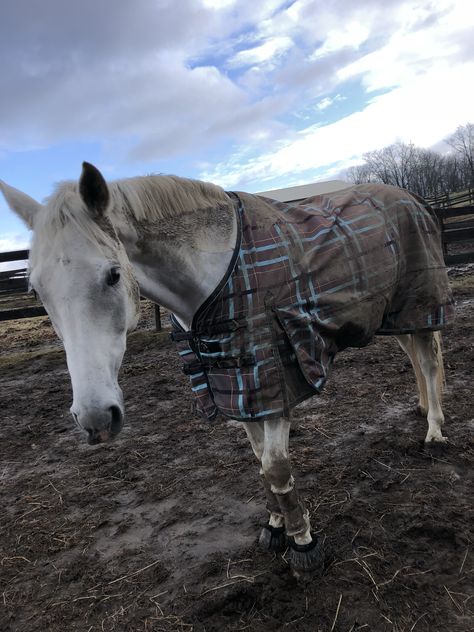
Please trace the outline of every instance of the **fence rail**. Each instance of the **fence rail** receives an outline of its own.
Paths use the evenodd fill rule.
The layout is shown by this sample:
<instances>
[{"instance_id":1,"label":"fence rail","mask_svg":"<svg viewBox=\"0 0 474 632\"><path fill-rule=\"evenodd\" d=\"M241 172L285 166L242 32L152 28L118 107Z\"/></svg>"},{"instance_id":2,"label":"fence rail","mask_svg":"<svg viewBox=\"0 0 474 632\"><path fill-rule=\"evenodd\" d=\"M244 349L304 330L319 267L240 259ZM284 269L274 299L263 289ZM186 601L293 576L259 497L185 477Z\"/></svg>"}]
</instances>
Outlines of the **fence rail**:
<instances>
[{"instance_id":1,"label":"fence rail","mask_svg":"<svg viewBox=\"0 0 474 632\"><path fill-rule=\"evenodd\" d=\"M28 282L27 267L4 271L0 271L0 298L11 295L20 294L25 294L28 290ZM7 309L0 309L0 321L28 318L48 315L43 306L38 305L36 306L29 306L15 307ZM0 263L14 263L28 260L29 254L29 250L16 250L18 251L0 252ZM160 305L154 305L155 327L158 332L162 327Z\"/></svg>"},{"instance_id":2,"label":"fence rail","mask_svg":"<svg viewBox=\"0 0 474 632\"><path fill-rule=\"evenodd\" d=\"M458 245L463 242L474 242L474 205L469 204L464 206L435 208L436 213L441 222L444 257L447 265L453 265L467 263L474 263L474 250L454 254L449 251L452 244ZM14 270L0 271L0 298L4 296L24 293L28 291L27 268L22 267ZM41 305L0 310L0 321L46 315L46 311ZM29 254L29 250L19 250L8 252L0 252L0 263L27 261ZM161 314L159 305L155 305L155 322L157 331L161 329ZM461 198L472 201L473 191L460 198L451 198L457 203ZM473 219L461 219L459 218L473 216Z\"/></svg>"},{"instance_id":3,"label":"fence rail","mask_svg":"<svg viewBox=\"0 0 474 632\"><path fill-rule=\"evenodd\" d=\"M441 221L444 257L446 265L452 265L468 263L474 263L474 247L471 243L471 250L466 252L454 253L450 252L450 245L458 245L463 242L473 242L474 244L474 205L467 205L460 207L456 207L435 209L437 214ZM469 219L471 215L473 219Z\"/></svg>"},{"instance_id":4,"label":"fence rail","mask_svg":"<svg viewBox=\"0 0 474 632\"><path fill-rule=\"evenodd\" d=\"M29 254L29 250L24 249L20 250L5 252L0 252L0 263L7 262L17 261L28 260Z\"/></svg>"},{"instance_id":5,"label":"fence rail","mask_svg":"<svg viewBox=\"0 0 474 632\"><path fill-rule=\"evenodd\" d=\"M431 206L438 208L449 208L457 206L465 206L474 203L474 189L468 189L467 191L459 194L457 193L450 193L438 196L427 197L426 200Z\"/></svg>"}]
</instances>

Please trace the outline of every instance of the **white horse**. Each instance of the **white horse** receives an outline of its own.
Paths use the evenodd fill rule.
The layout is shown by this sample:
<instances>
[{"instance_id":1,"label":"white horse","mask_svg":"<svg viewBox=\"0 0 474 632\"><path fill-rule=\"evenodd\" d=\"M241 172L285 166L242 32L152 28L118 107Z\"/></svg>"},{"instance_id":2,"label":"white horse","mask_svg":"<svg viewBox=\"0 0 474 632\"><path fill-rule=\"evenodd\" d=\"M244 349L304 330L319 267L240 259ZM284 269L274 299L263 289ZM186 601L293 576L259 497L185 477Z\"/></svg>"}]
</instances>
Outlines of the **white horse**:
<instances>
[{"instance_id":1,"label":"white horse","mask_svg":"<svg viewBox=\"0 0 474 632\"><path fill-rule=\"evenodd\" d=\"M39 295L65 348L73 391L72 415L77 425L86 432L90 443L104 442L116 436L124 424L124 404L117 378L126 345L126 336L137 324L140 293L173 312L185 330L190 328L194 315L219 284L227 271L235 249L238 232L236 214L227 194L219 186L172 176L153 176L120 180L107 184L99 170L84 162L80 181L62 183L44 205L0 181L0 187L11 209L21 217L34 232L30 258L30 286ZM270 517L260 536L262 545L275 551L290 544L290 561L296 573L323 567L322 541L312 534L308 512L297 494L290 466L288 449L290 418L283 417L243 423L259 465ZM442 432L441 386L443 382L443 364L438 332L424 331L397 337L415 369L420 398L419 407L429 420L426 441L445 442Z\"/></svg>"}]
</instances>

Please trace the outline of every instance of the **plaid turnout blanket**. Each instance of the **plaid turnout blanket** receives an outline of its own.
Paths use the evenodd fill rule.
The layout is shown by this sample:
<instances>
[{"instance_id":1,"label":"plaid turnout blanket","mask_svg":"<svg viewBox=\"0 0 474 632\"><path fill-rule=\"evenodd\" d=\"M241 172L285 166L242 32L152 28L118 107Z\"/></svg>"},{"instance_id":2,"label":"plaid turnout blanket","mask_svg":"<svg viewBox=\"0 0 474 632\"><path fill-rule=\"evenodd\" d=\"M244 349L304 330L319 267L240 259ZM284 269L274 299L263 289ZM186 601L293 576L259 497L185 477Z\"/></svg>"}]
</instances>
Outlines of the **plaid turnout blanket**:
<instances>
[{"instance_id":1,"label":"plaid turnout blanket","mask_svg":"<svg viewBox=\"0 0 474 632\"><path fill-rule=\"evenodd\" d=\"M386 185L366 184L311 198L296 204L281 203L259 196L243 193L232 193L238 217L239 236L231 265L224 279L195 315L190 331L184 331L174 319L174 338L194 392L198 411L211 420L220 412L227 418L248 421L288 415L293 406L320 391L327 379L336 353L344 347L363 347L377 334L397 334L440 329L453 319L454 309L445 268L437 221L423 201L405 191Z\"/></svg>"}]
</instances>

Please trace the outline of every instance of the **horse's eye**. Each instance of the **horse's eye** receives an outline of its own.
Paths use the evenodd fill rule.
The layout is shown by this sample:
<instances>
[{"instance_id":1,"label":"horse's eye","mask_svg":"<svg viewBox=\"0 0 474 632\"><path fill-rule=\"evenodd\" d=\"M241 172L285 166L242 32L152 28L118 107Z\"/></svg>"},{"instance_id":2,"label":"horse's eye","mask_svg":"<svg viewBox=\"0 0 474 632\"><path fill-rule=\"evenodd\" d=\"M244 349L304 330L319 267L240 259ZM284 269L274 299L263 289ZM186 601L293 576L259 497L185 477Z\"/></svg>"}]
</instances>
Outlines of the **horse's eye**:
<instances>
[{"instance_id":1,"label":"horse's eye","mask_svg":"<svg viewBox=\"0 0 474 632\"><path fill-rule=\"evenodd\" d=\"M109 270L107 278L107 283L109 286L113 286L117 284L119 282L120 278L120 270L118 267L114 267Z\"/></svg>"}]
</instances>

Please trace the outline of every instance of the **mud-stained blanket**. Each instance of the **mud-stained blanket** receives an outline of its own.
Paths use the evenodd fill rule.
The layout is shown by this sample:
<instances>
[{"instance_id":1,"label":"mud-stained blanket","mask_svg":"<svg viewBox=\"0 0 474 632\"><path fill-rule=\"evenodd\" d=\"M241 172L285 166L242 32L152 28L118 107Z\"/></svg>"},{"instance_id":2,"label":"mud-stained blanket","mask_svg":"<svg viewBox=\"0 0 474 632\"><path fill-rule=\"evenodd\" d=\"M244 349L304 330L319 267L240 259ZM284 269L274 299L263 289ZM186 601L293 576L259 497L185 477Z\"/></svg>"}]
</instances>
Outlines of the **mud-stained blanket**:
<instances>
[{"instance_id":1,"label":"mud-stained blanket","mask_svg":"<svg viewBox=\"0 0 474 632\"><path fill-rule=\"evenodd\" d=\"M328 376L335 354L344 347L363 347L377 334L395 334L440 329L453 318L454 312L436 219L422 200L392 186L367 184L289 204L245 193L232 194L238 216L239 234L233 260L226 276L195 316L191 330L185 333L174 320L174 338L196 397L197 409L211 420L220 412L228 418L248 421L288 415L294 405L320 391Z\"/></svg>"}]
</instances>

